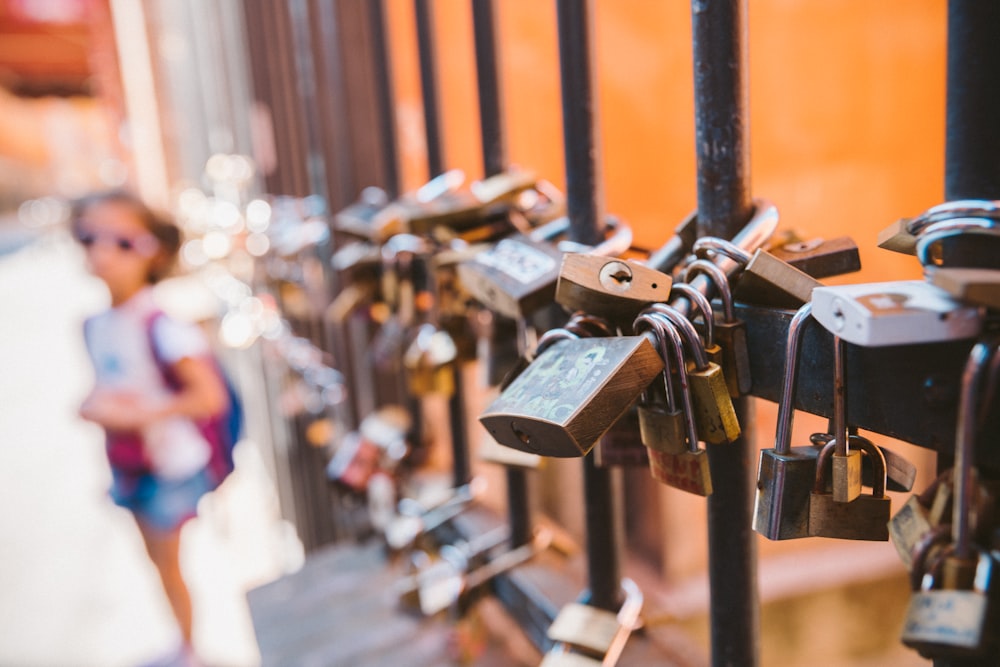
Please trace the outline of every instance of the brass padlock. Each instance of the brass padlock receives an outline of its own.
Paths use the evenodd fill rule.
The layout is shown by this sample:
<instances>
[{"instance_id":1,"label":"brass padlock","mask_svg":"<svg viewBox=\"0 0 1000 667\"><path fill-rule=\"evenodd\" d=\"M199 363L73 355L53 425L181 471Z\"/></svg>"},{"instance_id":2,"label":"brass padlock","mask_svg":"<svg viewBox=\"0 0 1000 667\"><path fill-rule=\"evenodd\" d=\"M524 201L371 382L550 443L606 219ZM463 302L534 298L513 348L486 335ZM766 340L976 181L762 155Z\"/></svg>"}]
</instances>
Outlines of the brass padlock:
<instances>
[{"instance_id":1,"label":"brass padlock","mask_svg":"<svg viewBox=\"0 0 1000 667\"><path fill-rule=\"evenodd\" d=\"M884 459L876 446L869 453L881 475L876 474L871 496L863 494L851 502L838 502L833 499L833 495L825 492L825 470L836 448L836 441L832 441L821 450L817 462L815 481L809 504L809 536L878 541L888 541L888 524L891 514L891 499L885 495Z\"/></svg>"},{"instance_id":2,"label":"brass padlock","mask_svg":"<svg viewBox=\"0 0 1000 667\"><path fill-rule=\"evenodd\" d=\"M575 602L563 607L547 631L548 638L555 643L541 664L547 667L571 667L595 664L613 667L617 662L631 634L639 625L643 599L642 592L632 579L624 578L621 584L625 594L623 603L618 613Z\"/></svg>"},{"instance_id":3,"label":"brass padlock","mask_svg":"<svg viewBox=\"0 0 1000 667\"><path fill-rule=\"evenodd\" d=\"M664 365L663 382L664 404L659 404L652 396L652 389L659 384L654 381L643 395L637 408L641 441L647 448L672 454L683 454L687 449L685 430L685 413L678 407L671 371L670 357L672 353L666 336L662 330L664 323L654 315L648 313L639 316L633 324L634 332L652 331L657 339L657 346ZM679 375L683 374L686 383L686 371L682 359L674 361Z\"/></svg>"},{"instance_id":4,"label":"brass padlock","mask_svg":"<svg viewBox=\"0 0 1000 667\"><path fill-rule=\"evenodd\" d=\"M940 575L935 576L933 567L927 565L922 552L914 552L914 567L923 570L920 589L912 596L902 634L902 642L929 658L964 657L982 655L995 647L997 639L993 629L994 570L996 565L993 555L973 542L972 493L975 445L980 426L978 418L983 380L996 350L995 343L977 342L970 351L963 373L955 440L955 465L953 469L954 503L950 532L953 545L944 550L940 559ZM922 548L928 546L931 540L923 540Z\"/></svg>"},{"instance_id":5,"label":"brass padlock","mask_svg":"<svg viewBox=\"0 0 1000 667\"><path fill-rule=\"evenodd\" d=\"M716 253L721 254L744 266L736 281L733 293L737 300L749 303L780 308L798 308L810 301L812 290L822 285L809 275L762 249L758 249L751 255L728 240L712 237L702 237L695 243L694 250L698 257L708 257Z\"/></svg>"},{"instance_id":6,"label":"brass padlock","mask_svg":"<svg viewBox=\"0 0 1000 667\"><path fill-rule=\"evenodd\" d=\"M675 325L661 314L653 314L652 319L658 325L657 334L664 340L668 342L674 356L678 370L678 383L683 406L684 433L679 440L684 444L686 436L686 447L678 452L649 450L650 473L655 480L681 490L698 495L707 496L713 492L713 488L707 451L699 447L699 437L694 417L695 410L692 399L684 361L683 343Z\"/></svg>"},{"instance_id":7,"label":"brass padlock","mask_svg":"<svg viewBox=\"0 0 1000 667\"><path fill-rule=\"evenodd\" d=\"M509 447L547 456L566 457L586 455L602 435L618 420L662 369L662 361L650 342L644 335L612 338L564 340L556 342L527 367L478 418L498 442Z\"/></svg>"},{"instance_id":8,"label":"brass padlock","mask_svg":"<svg viewBox=\"0 0 1000 667\"><path fill-rule=\"evenodd\" d=\"M971 658L984 655L996 644L996 637L991 631L993 607L991 586L996 575L996 564L990 553L977 549L972 570L971 585L961 588L949 588L932 575L922 576L922 586L912 595L906 614L901 635L902 644L919 651L920 655L928 659Z\"/></svg>"},{"instance_id":9,"label":"brass padlock","mask_svg":"<svg viewBox=\"0 0 1000 667\"><path fill-rule=\"evenodd\" d=\"M834 350L833 356L834 376L834 413L833 420L834 451L832 457L832 493L834 502L849 503L861 495L861 473L862 463L860 451L851 450L848 436L847 415L846 346L841 338L834 336L833 340ZM882 476L884 485L885 474L884 455L879 452L878 456L882 458Z\"/></svg>"},{"instance_id":10,"label":"brass padlock","mask_svg":"<svg viewBox=\"0 0 1000 667\"><path fill-rule=\"evenodd\" d=\"M448 332L426 323L419 326L413 340L404 353L403 361L407 374L409 390L415 396L425 396L433 394L451 396L455 389L454 377L457 349L454 342Z\"/></svg>"},{"instance_id":11,"label":"brass padlock","mask_svg":"<svg viewBox=\"0 0 1000 667\"><path fill-rule=\"evenodd\" d=\"M897 452L886 446L878 445L883 454L885 460L888 491L910 491L916 479L917 469L913 463ZM861 477L863 486L872 486L873 473L870 459L864 457L862 461L862 470ZM830 433L815 433L810 436L812 444L821 448L834 438ZM850 434L849 441L853 444L857 439L863 437L856 434Z\"/></svg>"},{"instance_id":12,"label":"brass padlock","mask_svg":"<svg viewBox=\"0 0 1000 667\"><path fill-rule=\"evenodd\" d=\"M714 263L706 259L699 259L692 262L686 267L685 280L689 282L696 274L703 273L713 282L722 304L722 315L715 319L715 339L722 348L722 366L730 393L733 398L749 393L752 387L752 380L745 322L736 317L732 294L725 272Z\"/></svg>"},{"instance_id":13,"label":"brass padlock","mask_svg":"<svg viewBox=\"0 0 1000 667\"><path fill-rule=\"evenodd\" d=\"M672 282L671 276L634 261L612 258L591 254L567 253L563 258L556 288L555 301L570 311L583 311L617 322L630 321L650 303L669 300Z\"/></svg>"},{"instance_id":14,"label":"brass padlock","mask_svg":"<svg viewBox=\"0 0 1000 667\"><path fill-rule=\"evenodd\" d=\"M694 406L694 417L700 437L709 444L721 444L735 441L740 435L741 430L721 367L709 361L703 345L690 321L675 309L664 304L653 304L649 310L664 316L675 326L686 342L693 361L687 364L687 369Z\"/></svg>"},{"instance_id":15,"label":"brass padlock","mask_svg":"<svg viewBox=\"0 0 1000 667\"><path fill-rule=\"evenodd\" d=\"M811 304L806 304L793 316L788 329L782 391L779 404L774 448L760 451L752 528L772 541L809 537L809 509L811 492L814 485L819 448L811 446L792 448L790 444L795 401L799 354L807 324L811 319Z\"/></svg>"}]
</instances>

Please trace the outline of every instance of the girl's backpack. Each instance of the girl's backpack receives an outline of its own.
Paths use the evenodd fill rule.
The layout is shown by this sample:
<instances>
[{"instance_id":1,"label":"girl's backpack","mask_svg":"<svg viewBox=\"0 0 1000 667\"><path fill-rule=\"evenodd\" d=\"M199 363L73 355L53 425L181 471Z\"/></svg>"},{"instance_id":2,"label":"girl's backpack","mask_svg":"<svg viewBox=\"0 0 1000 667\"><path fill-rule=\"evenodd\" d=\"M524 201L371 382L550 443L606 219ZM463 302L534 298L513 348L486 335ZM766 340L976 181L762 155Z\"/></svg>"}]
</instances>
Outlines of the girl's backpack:
<instances>
[{"instance_id":1,"label":"girl's backpack","mask_svg":"<svg viewBox=\"0 0 1000 667\"><path fill-rule=\"evenodd\" d=\"M219 414L206 419L195 420L196 425L202 435L211 447L211 454L207 467L212 489L217 488L234 469L233 450L242 435L244 418L243 405L232 381L217 359L213 356L212 363L224 385L228 396L228 407ZM159 317L164 315L163 311L158 311L147 319L146 326L147 335L154 360L167 385L177 391L181 385L170 364L162 358L155 339L154 330L155 323Z\"/></svg>"}]
</instances>

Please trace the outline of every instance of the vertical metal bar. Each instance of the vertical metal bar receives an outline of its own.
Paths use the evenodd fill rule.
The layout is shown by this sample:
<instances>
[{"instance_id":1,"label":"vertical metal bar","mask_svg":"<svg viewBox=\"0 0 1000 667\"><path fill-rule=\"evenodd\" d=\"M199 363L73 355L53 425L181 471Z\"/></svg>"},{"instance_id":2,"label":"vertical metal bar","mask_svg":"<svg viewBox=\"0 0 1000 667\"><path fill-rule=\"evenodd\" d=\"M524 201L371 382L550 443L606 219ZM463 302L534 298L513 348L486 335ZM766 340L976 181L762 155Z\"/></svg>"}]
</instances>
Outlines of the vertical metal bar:
<instances>
[{"instance_id":1,"label":"vertical metal bar","mask_svg":"<svg viewBox=\"0 0 1000 667\"><path fill-rule=\"evenodd\" d=\"M965 199L1000 199L1000 73L1000 51L996 45L996 36L1000 27L1000 4L970 0L950 0L948 4L947 96L946 105L945 194L946 200ZM995 266L995 257L983 256L982 242L965 243L960 240L953 247L944 249L946 262L957 265L966 265L980 261L982 266ZM934 659L934 667L983 667L1000 664L1000 650L994 647L981 656L969 658ZM995 635L1000 622L994 614L985 631L987 637ZM961 457L938 456L938 465L961 464ZM990 246L984 249L988 255L994 249Z\"/></svg>"},{"instance_id":2,"label":"vertical metal bar","mask_svg":"<svg viewBox=\"0 0 1000 667\"><path fill-rule=\"evenodd\" d=\"M372 38L372 60L376 83L377 108L379 116L378 128L381 138L382 158L384 178L383 187L391 200L400 194L400 176L395 115L395 105L392 80L392 70L389 56L384 5L384 0L368 0L366 4L369 10L369 19Z\"/></svg>"},{"instance_id":3,"label":"vertical metal bar","mask_svg":"<svg viewBox=\"0 0 1000 667\"><path fill-rule=\"evenodd\" d=\"M438 106L437 65L435 53L435 32L433 24L433 15L430 0L414 0L417 34L417 44L424 112L428 173L430 179L444 172L442 137L440 129L440 116ZM463 368L461 362L456 362L453 366L454 391L449 400L449 415L452 445L453 467L453 481L455 486L459 486L471 480L471 467L469 456Z\"/></svg>"},{"instance_id":4,"label":"vertical metal bar","mask_svg":"<svg viewBox=\"0 0 1000 667\"><path fill-rule=\"evenodd\" d=\"M692 1L692 16L697 168L697 234L732 238L752 215L749 172L749 152L746 93L746 4L744 0ZM758 657L759 616L756 574L756 544L751 529L753 414L748 397L734 400L743 435L729 446L708 448L715 492L708 498L708 522L712 665L757 665Z\"/></svg>"},{"instance_id":5,"label":"vertical metal bar","mask_svg":"<svg viewBox=\"0 0 1000 667\"><path fill-rule=\"evenodd\" d=\"M480 119L483 167L484 176L489 177L503 172L507 165L506 150L503 132L503 106L502 87L500 81L495 21L497 8L495 0L472 0L472 9ZM506 479L508 514L511 544L516 547L529 542L532 532L527 471L516 466L508 466L505 471Z\"/></svg>"},{"instance_id":6,"label":"vertical metal bar","mask_svg":"<svg viewBox=\"0 0 1000 667\"><path fill-rule=\"evenodd\" d=\"M595 76L592 64L594 1L590 0L557 0L557 14L565 164L566 170L567 208L570 221L570 237L573 241L593 245L603 239L605 227L603 190L600 186L601 153L598 135L597 99L595 93Z\"/></svg>"},{"instance_id":7,"label":"vertical metal bar","mask_svg":"<svg viewBox=\"0 0 1000 667\"><path fill-rule=\"evenodd\" d=\"M306 143L303 156L309 193L321 195L326 203L331 200L326 177L326 166L323 158L320 122L318 111L316 77L311 41L310 22L316 18L310 14L308 0L288 0L288 10L291 38L293 50L292 57L297 84L298 102L304 121L304 136Z\"/></svg>"},{"instance_id":8,"label":"vertical metal bar","mask_svg":"<svg viewBox=\"0 0 1000 667\"><path fill-rule=\"evenodd\" d=\"M604 203L599 174L600 162L595 84L592 56L595 6L593 0L557 0L557 16L568 214L570 219L570 237L577 242L595 244L604 236ZM597 467L593 451L584 458L585 515L590 604L605 609L617 609L620 594L619 556L612 493L611 470Z\"/></svg>"},{"instance_id":9,"label":"vertical metal bar","mask_svg":"<svg viewBox=\"0 0 1000 667\"><path fill-rule=\"evenodd\" d=\"M981 199L1000 199L1000 87L1000 50L997 46L996 37L1000 28L1000 3L971 0L950 0L948 7L948 29L945 180L945 198L949 200L972 198Z\"/></svg>"},{"instance_id":10,"label":"vertical metal bar","mask_svg":"<svg viewBox=\"0 0 1000 667\"><path fill-rule=\"evenodd\" d=\"M430 0L414 0L419 64L425 126L427 158L429 178L433 178L444 171L442 141L438 103L437 73L435 47L435 31L433 23L433 15Z\"/></svg>"},{"instance_id":11,"label":"vertical metal bar","mask_svg":"<svg viewBox=\"0 0 1000 667\"><path fill-rule=\"evenodd\" d=\"M506 147L503 133L502 110L503 97L499 73L498 52L496 42L495 18L497 9L495 0L472 0L473 23L482 146L484 175L488 177L503 172L507 165Z\"/></svg>"}]
</instances>

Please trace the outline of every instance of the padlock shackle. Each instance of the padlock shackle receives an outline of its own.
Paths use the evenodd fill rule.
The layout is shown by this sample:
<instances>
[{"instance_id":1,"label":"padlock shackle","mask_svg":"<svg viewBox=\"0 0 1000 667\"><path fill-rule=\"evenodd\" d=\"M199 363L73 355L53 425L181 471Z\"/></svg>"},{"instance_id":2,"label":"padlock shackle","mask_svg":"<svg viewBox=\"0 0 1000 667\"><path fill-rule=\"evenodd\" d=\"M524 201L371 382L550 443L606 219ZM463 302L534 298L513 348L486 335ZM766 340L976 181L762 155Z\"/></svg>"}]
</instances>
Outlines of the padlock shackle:
<instances>
[{"instance_id":1,"label":"padlock shackle","mask_svg":"<svg viewBox=\"0 0 1000 667\"><path fill-rule=\"evenodd\" d=\"M613 326L607 319L581 311L574 313L568 322L562 327L572 332L577 334L581 337L599 337L603 336L610 337L615 336L616 332Z\"/></svg>"},{"instance_id":2,"label":"padlock shackle","mask_svg":"<svg viewBox=\"0 0 1000 667\"><path fill-rule=\"evenodd\" d=\"M717 237L705 236L698 239L693 246L693 251L696 256L701 259L709 259L712 254L719 254L737 263L743 268L752 260L752 254L730 241Z\"/></svg>"},{"instance_id":3,"label":"padlock shackle","mask_svg":"<svg viewBox=\"0 0 1000 667\"><path fill-rule=\"evenodd\" d=\"M923 588L922 583L927 570L927 560L933 547L946 544L951 540L952 526L948 524L939 524L921 535L914 544L911 550L910 586L913 591L918 591Z\"/></svg>"},{"instance_id":4,"label":"padlock shackle","mask_svg":"<svg viewBox=\"0 0 1000 667\"><path fill-rule=\"evenodd\" d=\"M993 236L1000 236L1000 227L996 221L988 218L958 218L930 224L916 237L915 252L922 266L927 267L936 265L931 254L933 247L940 242L952 237L967 234L979 234Z\"/></svg>"},{"instance_id":5,"label":"padlock shackle","mask_svg":"<svg viewBox=\"0 0 1000 667\"><path fill-rule=\"evenodd\" d=\"M969 514L972 506L974 490L971 477L978 427L979 402L982 382L996 347L996 341L979 341L971 349L962 374L962 384L956 428L953 487L955 496L952 521L956 558L967 559L970 555L972 547Z\"/></svg>"},{"instance_id":6,"label":"padlock shackle","mask_svg":"<svg viewBox=\"0 0 1000 667\"><path fill-rule=\"evenodd\" d=\"M695 366L698 371L703 371L709 367L709 360L704 346L695 328L688 318L670 305L659 303L655 303L650 305L647 311L651 311L666 318L686 340L687 346L694 361Z\"/></svg>"},{"instance_id":7,"label":"padlock shackle","mask_svg":"<svg viewBox=\"0 0 1000 667\"><path fill-rule=\"evenodd\" d=\"M990 200L964 199L948 201L930 208L916 217L906 221L906 231L913 236L919 236L930 226L940 222L961 218L986 218L994 220L1000 220L1000 201Z\"/></svg>"},{"instance_id":8,"label":"padlock shackle","mask_svg":"<svg viewBox=\"0 0 1000 667\"><path fill-rule=\"evenodd\" d=\"M671 374L670 353L663 321L650 313L641 313L633 323L632 328L637 335L644 331L651 331L655 338L664 367L662 375L664 382L666 402L668 412L676 412L676 398L671 380ZM648 398L644 390L642 400L648 405Z\"/></svg>"},{"instance_id":9,"label":"padlock shackle","mask_svg":"<svg viewBox=\"0 0 1000 667\"><path fill-rule=\"evenodd\" d=\"M736 320L732 293L725 272L714 263L707 259L699 258L692 262L685 268L684 281L689 283L694 276L700 273L705 275L713 282L722 302L724 321L731 324Z\"/></svg>"},{"instance_id":10,"label":"padlock shackle","mask_svg":"<svg viewBox=\"0 0 1000 667\"><path fill-rule=\"evenodd\" d=\"M556 246L562 252L584 253L606 257L617 257L626 253L631 246L633 239L633 233L632 228L618 217L611 215L606 215L606 228L612 232L601 242L594 246L590 246L586 244L567 240L558 242Z\"/></svg>"},{"instance_id":11,"label":"padlock shackle","mask_svg":"<svg viewBox=\"0 0 1000 667\"><path fill-rule=\"evenodd\" d=\"M678 383L681 394L685 427L687 434L689 451L695 452L699 450L698 444L699 438L694 416L694 405L685 363L683 342L675 324L660 312L653 312L653 320L658 320L662 327L661 331L669 339L677 362L678 374Z\"/></svg>"},{"instance_id":12,"label":"padlock shackle","mask_svg":"<svg viewBox=\"0 0 1000 667\"><path fill-rule=\"evenodd\" d=\"M850 449L849 436L847 422L847 393L848 387L846 379L846 345L843 339L835 335L833 339L833 373L834 379L832 433L833 439L836 443L836 456L848 456Z\"/></svg>"},{"instance_id":13,"label":"padlock shackle","mask_svg":"<svg viewBox=\"0 0 1000 667\"><path fill-rule=\"evenodd\" d=\"M781 454L789 454L791 450L790 444L798 370L799 353L804 336L805 326L811 319L812 307L810 302L802 306L793 317L788 327L783 381L776 426L775 451Z\"/></svg>"},{"instance_id":14,"label":"padlock shackle","mask_svg":"<svg viewBox=\"0 0 1000 667\"><path fill-rule=\"evenodd\" d=\"M671 299L673 299L673 293L675 292L688 299L692 306L700 312L705 323L705 347L713 347L715 343L714 324L714 318L711 304L704 294L689 284L683 283L673 283L671 290Z\"/></svg>"}]
</instances>

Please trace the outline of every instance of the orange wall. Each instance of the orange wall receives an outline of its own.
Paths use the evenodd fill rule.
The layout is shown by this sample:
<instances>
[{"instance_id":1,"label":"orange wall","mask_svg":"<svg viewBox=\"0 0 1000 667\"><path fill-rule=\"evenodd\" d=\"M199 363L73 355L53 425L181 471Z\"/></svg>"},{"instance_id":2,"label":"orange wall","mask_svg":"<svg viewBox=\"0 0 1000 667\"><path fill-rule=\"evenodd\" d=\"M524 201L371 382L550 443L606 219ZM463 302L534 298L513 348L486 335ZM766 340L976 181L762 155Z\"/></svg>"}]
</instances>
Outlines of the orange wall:
<instances>
[{"instance_id":1,"label":"orange wall","mask_svg":"<svg viewBox=\"0 0 1000 667\"><path fill-rule=\"evenodd\" d=\"M773 199L783 214L784 225L807 235L852 235L862 248L866 281L916 276L915 261L874 248L876 232L900 216L911 215L942 200L943 188L945 0L920 0L901 6L852 0L831 3L755 0L749 9L749 74L752 181L754 195ZM633 224L637 245L656 247L695 203L691 30L688 4L629 0L597 0L596 51L604 179L608 210ZM506 128L510 162L530 168L560 186L564 183L555 5L534 0L504 0L498 4ZM464 169L471 179L482 175L469 0L435 0L446 164ZM425 180L423 129L411 0L390 0L389 7L405 186L412 190Z\"/></svg>"}]
</instances>

